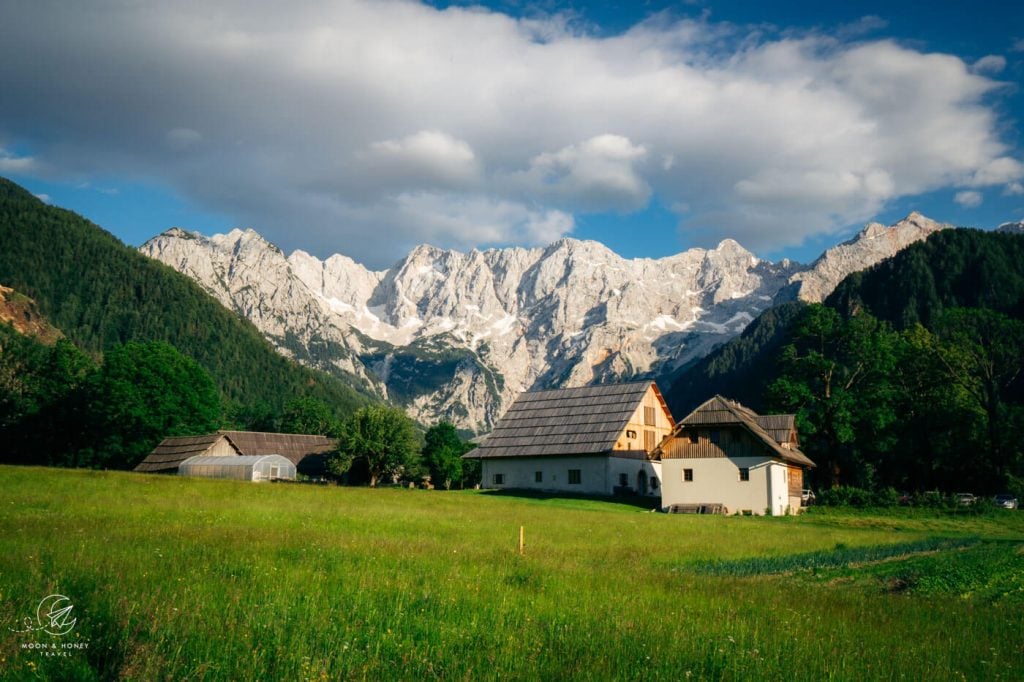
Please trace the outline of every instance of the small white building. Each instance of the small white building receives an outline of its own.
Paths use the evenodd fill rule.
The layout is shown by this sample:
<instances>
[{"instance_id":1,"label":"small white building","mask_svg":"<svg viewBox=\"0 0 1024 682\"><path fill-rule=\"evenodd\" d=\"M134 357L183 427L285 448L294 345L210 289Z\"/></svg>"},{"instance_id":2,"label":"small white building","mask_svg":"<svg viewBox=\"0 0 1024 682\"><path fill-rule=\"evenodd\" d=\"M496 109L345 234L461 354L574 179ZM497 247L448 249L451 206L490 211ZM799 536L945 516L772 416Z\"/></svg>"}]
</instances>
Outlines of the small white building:
<instances>
[{"instance_id":1,"label":"small white building","mask_svg":"<svg viewBox=\"0 0 1024 682\"><path fill-rule=\"evenodd\" d=\"M655 382L645 381L628 383L525 392L514 403L483 442L464 458L482 460L482 487L496 489L515 489L609 495L617 494L661 495L661 464L650 454L676 425Z\"/></svg>"},{"instance_id":2,"label":"small white building","mask_svg":"<svg viewBox=\"0 0 1024 682\"><path fill-rule=\"evenodd\" d=\"M181 476L212 478L222 478L251 481L296 480L296 467L289 459L277 454L269 455L241 455L235 456L213 455L209 456L201 455L193 456L185 460L179 465L177 473Z\"/></svg>"},{"instance_id":3,"label":"small white building","mask_svg":"<svg viewBox=\"0 0 1024 682\"><path fill-rule=\"evenodd\" d=\"M740 404L716 395L685 417L657 449L655 455L661 458L663 480L662 507L691 506L720 507L726 513L740 513L782 515L800 510L804 468L816 466L799 449L794 415L758 415Z\"/></svg>"}]
</instances>

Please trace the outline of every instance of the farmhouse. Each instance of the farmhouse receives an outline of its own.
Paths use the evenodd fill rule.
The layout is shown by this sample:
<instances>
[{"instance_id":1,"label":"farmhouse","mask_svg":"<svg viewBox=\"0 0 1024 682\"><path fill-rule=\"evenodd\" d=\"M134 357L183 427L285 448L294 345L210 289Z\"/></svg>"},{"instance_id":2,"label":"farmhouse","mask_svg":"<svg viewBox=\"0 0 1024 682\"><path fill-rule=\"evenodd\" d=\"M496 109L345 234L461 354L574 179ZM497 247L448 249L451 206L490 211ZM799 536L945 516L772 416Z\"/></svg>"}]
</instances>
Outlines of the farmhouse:
<instances>
[{"instance_id":1,"label":"farmhouse","mask_svg":"<svg viewBox=\"0 0 1024 682\"><path fill-rule=\"evenodd\" d=\"M816 466L799 449L794 415L759 415L743 405L716 395L680 421L654 454L660 458L664 480L661 493L663 509L674 505L720 507L724 513L782 514L799 512L803 483L803 468Z\"/></svg>"},{"instance_id":2,"label":"farmhouse","mask_svg":"<svg viewBox=\"0 0 1024 682\"><path fill-rule=\"evenodd\" d=\"M281 455L300 473L312 476L322 475L326 471L325 457L335 447L335 441L324 436L316 435L236 431L219 431L208 435L165 438L135 469L136 472L174 474L185 461L194 457L235 457Z\"/></svg>"},{"instance_id":3,"label":"farmhouse","mask_svg":"<svg viewBox=\"0 0 1024 682\"><path fill-rule=\"evenodd\" d=\"M481 460L483 487L500 489L525 489L596 494L634 493L655 496L660 493L661 465L650 453L674 429L675 423L655 383L648 381L631 383L523 392L484 441L464 458Z\"/></svg>"}]
</instances>

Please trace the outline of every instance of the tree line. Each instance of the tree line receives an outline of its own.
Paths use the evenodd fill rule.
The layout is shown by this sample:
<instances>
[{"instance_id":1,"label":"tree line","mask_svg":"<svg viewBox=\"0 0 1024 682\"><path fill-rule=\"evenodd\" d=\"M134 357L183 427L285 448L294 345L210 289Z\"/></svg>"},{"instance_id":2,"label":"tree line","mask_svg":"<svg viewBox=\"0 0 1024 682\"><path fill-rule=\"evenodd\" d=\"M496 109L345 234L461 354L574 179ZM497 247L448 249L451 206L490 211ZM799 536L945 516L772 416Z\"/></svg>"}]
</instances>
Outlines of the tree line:
<instances>
[{"instance_id":1,"label":"tree line","mask_svg":"<svg viewBox=\"0 0 1024 682\"><path fill-rule=\"evenodd\" d=\"M131 342L113 347L98 361L63 337L51 346L21 334L8 324L0 324L0 443L0 462L97 468L132 469L165 437L207 434L219 429L272 431L323 435L338 439L338 449L329 457L329 469L340 481L375 484L399 479L420 482L429 478L438 488L467 487L479 481L478 464L461 458L472 446L462 440L451 423L436 424L424 433L399 409L382 405L367 405L349 414L316 397L301 395L288 400L280 411L267 404L244 407L223 398L211 377L201 366L165 342Z\"/></svg>"},{"instance_id":2,"label":"tree line","mask_svg":"<svg viewBox=\"0 0 1024 682\"><path fill-rule=\"evenodd\" d=\"M893 488L907 490L962 490L990 493L1021 489L1024 479L1024 408L1021 369L1024 364L1024 322L992 310L973 308L949 308L934 320L931 331L919 323L899 331L864 310L846 318L830 307L811 304L791 327L791 340L778 357L778 375L767 387L767 403L775 411L796 412L803 450L819 465L814 477L824 486L851 485L868 489Z\"/></svg>"}]
</instances>

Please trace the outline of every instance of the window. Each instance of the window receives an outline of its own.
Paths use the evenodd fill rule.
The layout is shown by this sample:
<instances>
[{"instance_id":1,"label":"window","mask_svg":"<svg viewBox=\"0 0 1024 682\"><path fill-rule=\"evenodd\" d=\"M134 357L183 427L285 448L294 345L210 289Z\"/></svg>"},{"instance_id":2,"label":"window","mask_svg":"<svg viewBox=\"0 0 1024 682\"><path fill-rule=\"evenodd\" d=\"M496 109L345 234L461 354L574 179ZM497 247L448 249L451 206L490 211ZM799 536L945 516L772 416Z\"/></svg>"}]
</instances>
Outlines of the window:
<instances>
[{"instance_id":1,"label":"window","mask_svg":"<svg viewBox=\"0 0 1024 682\"><path fill-rule=\"evenodd\" d=\"M652 430L645 430L644 433L645 451L646 449L648 452L653 451L657 444L656 436L656 432Z\"/></svg>"},{"instance_id":2,"label":"window","mask_svg":"<svg viewBox=\"0 0 1024 682\"><path fill-rule=\"evenodd\" d=\"M568 472L568 484L581 484L581 470L577 469L569 469Z\"/></svg>"},{"instance_id":3,"label":"window","mask_svg":"<svg viewBox=\"0 0 1024 682\"><path fill-rule=\"evenodd\" d=\"M739 470L739 481L750 481L749 472L749 468L741 467Z\"/></svg>"},{"instance_id":4,"label":"window","mask_svg":"<svg viewBox=\"0 0 1024 682\"><path fill-rule=\"evenodd\" d=\"M683 469L683 481L687 482L691 482L694 480L693 475L693 469Z\"/></svg>"},{"instance_id":5,"label":"window","mask_svg":"<svg viewBox=\"0 0 1024 682\"><path fill-rule=\"evenodd\" d=\"M721 439L721 432L718 430L712 430L710 433L710 442L716 444L720 443Z\"/></svg>"},{"instance_id":6,"label":"window","mask_svg":"<svg viewBox=\"0 0 1024 682\"><path fill-rule=\"evenodd\" d=\"M696 444L698 441L698 433L695 429L688 432L689 443Z\"/></svg>"},{"instance_id":7,"label":"window","mask_svg":"<svg viewBox=\"0 0 1024 682\"><path fill-rule=\"evenodd\" d=\"M654 407L648 407L644 406L644 424L652 426L656 425L656 415Z\"/></svg>"},{"instance_id":8,"label":"window","mask_svg":"<svg viewBox=\"0 0 1024 682\"><path fill-rule=\"evenodd\" d=\"M620 473L618 478L619 482L619 485L624 487L628 485L628 474L624 473Z\"/></svg>"},{"instance_id":9,"label":"window","mask_svg":"<svg viewBox=\"0 0 1024 682\"><path fill-rule=\"evenodd\" d=\"M535 474L535 482L539 483L543 482L543 475L542 471L536 471Z\"/></svg>"},{"instance_id":10,"label":"window","mask_svg":"<svg viewBox=\"0 0 1024 682\"><path fill-rule=\"evenodd\" d=\"M499 473L495 473L492 477L492 483L495 485L503 485L505 479L504 474Z\"/></svg>"},{"instance_id":11,"label":"window","mask_svg":"<svg viewBox=\"0 0 1024 682\"><path fill-rule=\"evenodd\" d=\"M637 432L634 430L627 430L626 433L626 437L630 439L636 439L637 437Z\"/></svg>"}]
</instances>

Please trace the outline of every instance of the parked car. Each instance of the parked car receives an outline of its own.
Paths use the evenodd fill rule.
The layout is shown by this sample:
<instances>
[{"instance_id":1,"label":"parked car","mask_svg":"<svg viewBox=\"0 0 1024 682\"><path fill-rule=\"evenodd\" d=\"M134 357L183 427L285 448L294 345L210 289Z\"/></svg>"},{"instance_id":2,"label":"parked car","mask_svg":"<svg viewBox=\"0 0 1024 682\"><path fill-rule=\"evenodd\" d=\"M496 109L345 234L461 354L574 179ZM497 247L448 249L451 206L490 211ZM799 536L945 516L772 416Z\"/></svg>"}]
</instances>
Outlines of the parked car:
<instances>
[{"instance_id":1,"label":"parked car","mask_svg":"<svg viewBox=\"0 0 1024 682\"><path fill-rule=\"evenodd\" d=\"M955 497L958 504L966 506L974 505L977 501L977 497L970 493L956 493Z\"/></svg>"},{"instance_id":2,"label":"parked car","mask_svg":"<svg viewBox=\"0 0 1024 682\"><path fill-rule=\"evenodd\" d=\"M801 502L802 506L809 506L814 504L816 500L815 493L811 490L807 489L803 489L801 496Z\"/></svg>"},{"instance_id":3,"label":"parked car","mask_svg":"<svg viewBox=\"0 0 1024 682\"><path fill-rule=\"evenodd\" d=\"M1018 499L1010 494L1000 494L993 497L995 505L1008 509L1018 509Z\"/></svg>"}]
</instances>

